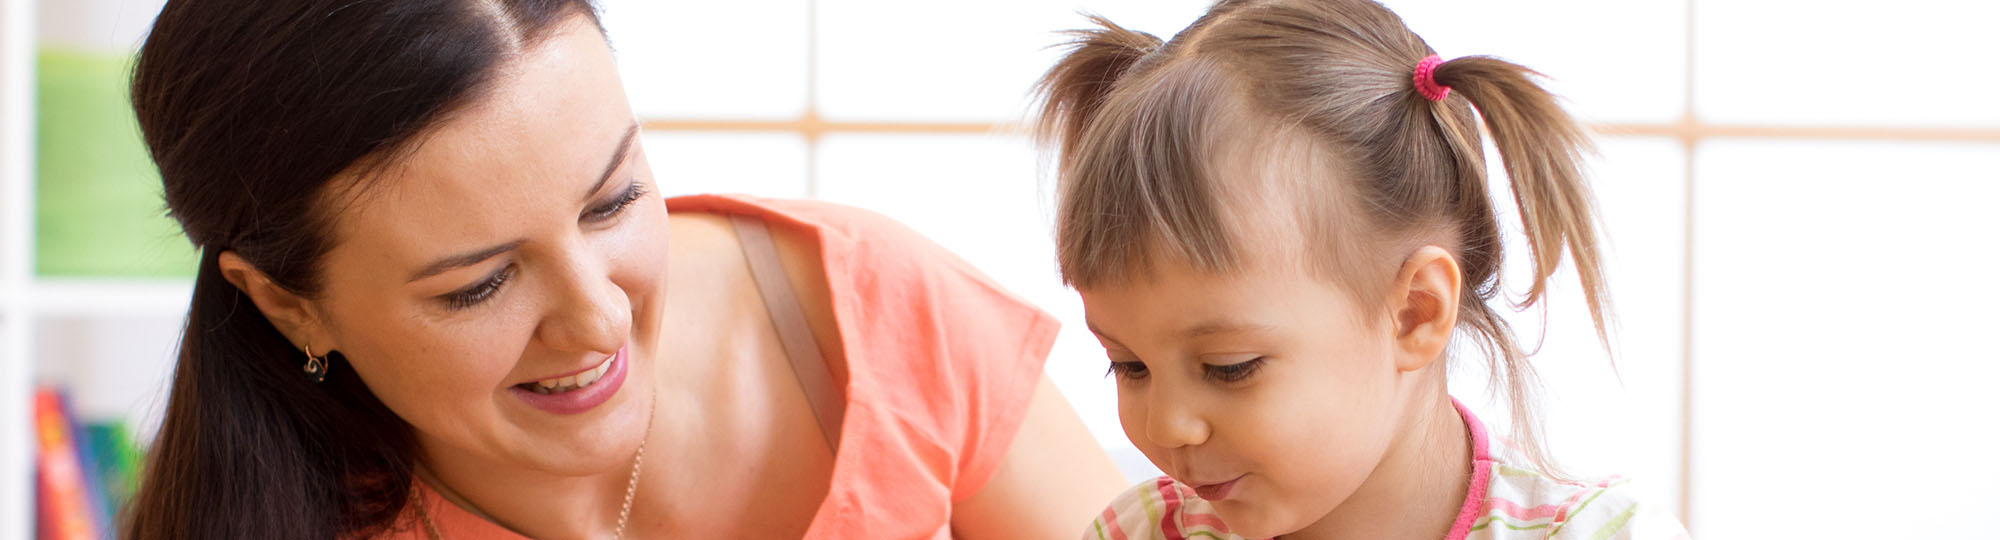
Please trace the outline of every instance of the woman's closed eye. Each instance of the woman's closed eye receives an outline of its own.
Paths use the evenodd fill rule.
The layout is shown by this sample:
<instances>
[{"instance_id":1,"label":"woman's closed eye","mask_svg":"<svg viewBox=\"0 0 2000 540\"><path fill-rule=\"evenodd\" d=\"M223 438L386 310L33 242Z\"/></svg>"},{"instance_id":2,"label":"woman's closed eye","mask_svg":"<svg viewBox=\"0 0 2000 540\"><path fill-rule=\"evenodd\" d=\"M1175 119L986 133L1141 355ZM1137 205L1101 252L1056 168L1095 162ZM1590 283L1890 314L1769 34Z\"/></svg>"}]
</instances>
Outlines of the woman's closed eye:
<instances>
[{"instance_id":1,"label":"woman's closed eye","mask_svg":"<svg viewBox=\"0 0 2000 540\"><path fill-rule=\"evenodd\" d=\"M617 198L589 209L582 215L582 220L589 223L605 222L615 217L635 202L641 199L648 193L647 186L634 180Z\"/></svg>"},{"instance_id":2,"label":"woman's closed eye","mask_svg":"<svg viewBox=\"0 0 2000 540\"><path fill-rule=\"evenodd\" d=\"M493 296L515 273L515 266L509 265L489 276L485 279L468 287L447 294L441 297L448 308L455 311L468 309L481 303Z\"/></svg>"}]
</instances>

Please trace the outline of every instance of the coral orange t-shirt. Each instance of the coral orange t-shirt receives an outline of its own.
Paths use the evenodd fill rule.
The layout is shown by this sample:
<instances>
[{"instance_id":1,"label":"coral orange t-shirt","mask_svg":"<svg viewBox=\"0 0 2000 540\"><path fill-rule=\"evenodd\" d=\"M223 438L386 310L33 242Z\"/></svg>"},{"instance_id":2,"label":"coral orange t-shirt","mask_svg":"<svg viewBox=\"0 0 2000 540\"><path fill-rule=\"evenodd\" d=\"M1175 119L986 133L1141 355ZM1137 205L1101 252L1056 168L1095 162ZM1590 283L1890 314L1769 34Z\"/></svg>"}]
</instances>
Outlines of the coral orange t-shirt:
<instances>
[{"instance_id":1,"label":"coral orange t-shirt","mask_svg":"<svg viewBox=\"0 0 2000 540\"><path fill-rule=\"evenodd\" d=\"M767 199L732 195L699 195L667 199L669 211L748 215L764 219L771 227L800 229L818 240L847 367L846 410L828 494L813 518L806 539L950 539L951 504L974 495L999 467L1022 420L1059 326L1054 318L1007 292L964 261L901 224L869 211L817 201ZM416 490L446 538L522 538L443 499L419 481ZM428 539L411 506L388 538Z\"/></svg>"}]
</instances>

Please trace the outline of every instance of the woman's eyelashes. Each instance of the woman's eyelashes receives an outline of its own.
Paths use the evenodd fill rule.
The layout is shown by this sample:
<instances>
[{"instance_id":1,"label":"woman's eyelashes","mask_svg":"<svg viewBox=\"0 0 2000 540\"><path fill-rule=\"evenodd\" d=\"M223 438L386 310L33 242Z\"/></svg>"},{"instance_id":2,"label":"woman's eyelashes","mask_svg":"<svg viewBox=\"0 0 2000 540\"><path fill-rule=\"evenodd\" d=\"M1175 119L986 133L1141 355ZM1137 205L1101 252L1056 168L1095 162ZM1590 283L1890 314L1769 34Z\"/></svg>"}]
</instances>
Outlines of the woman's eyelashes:
<instances>
[{"instance_id":1,"label":"woman's eyelashes","mask_svg":"<svg viewBox=\"0 0 2000 540\"><path fill-rule=\"evenodd\" d=\"M480 282L466 288L446 294L442 297L447 307L455 311L467 309L483 302L495 294L505 282L514 275L516 266L508 265Z\"/></svg>"},{"instance_id":2,"label":"woman's eyelashes","mask_svg":"<svg viewBox=\"0 0 2000 540\"><path fill-rule=\"evenodd\" d=\"M617 198L586 210L582 217L582 221L595 223L607 221L615 217L632 204L643 198L647 193L647 186L634 180Z\"/></svg>"}]
</instances>

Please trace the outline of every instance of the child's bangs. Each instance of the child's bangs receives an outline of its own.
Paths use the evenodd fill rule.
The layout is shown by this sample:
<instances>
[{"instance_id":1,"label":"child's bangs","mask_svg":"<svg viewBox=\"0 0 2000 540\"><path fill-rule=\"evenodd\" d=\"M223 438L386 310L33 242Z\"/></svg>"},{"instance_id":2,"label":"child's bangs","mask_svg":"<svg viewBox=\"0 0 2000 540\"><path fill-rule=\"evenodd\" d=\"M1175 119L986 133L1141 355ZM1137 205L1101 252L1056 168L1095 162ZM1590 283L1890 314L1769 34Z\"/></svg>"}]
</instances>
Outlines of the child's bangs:
<instances>
[{"instance_id":1,"label":"child's bangs","mask_svg":"<svg viewBox=\"0 0 2000 540\"><path fill-rule=\"evenodd\" d=\"M1234 90L1220 71L1202 61L1167 62L1148 73L1132 77L1110 94L1081 136L1066 142L1061 164L1061 204L1057 217L1058 256L1064 281L1077 288L1116 284L1145 276L1157 261L1175 261L1204 271L1225 272L1238 268L1243 257L1223 215L1225 185L1215 180L1212 165L1224 142L1227 123L1236 120Z\"/></svg>"}]
</instances>

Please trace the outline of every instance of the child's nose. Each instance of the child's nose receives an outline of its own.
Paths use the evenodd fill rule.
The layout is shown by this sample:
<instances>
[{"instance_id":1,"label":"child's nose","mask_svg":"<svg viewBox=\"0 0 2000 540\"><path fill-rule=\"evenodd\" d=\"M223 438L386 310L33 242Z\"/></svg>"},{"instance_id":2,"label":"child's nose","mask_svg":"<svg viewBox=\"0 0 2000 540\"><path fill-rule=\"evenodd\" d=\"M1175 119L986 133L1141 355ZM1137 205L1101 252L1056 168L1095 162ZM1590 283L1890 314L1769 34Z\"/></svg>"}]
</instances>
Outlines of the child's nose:
<instances>
[{"instance_id":1,"label":"child's nose","mask_svg":"<svg viewBox=\"0 0 2000 540\"><path fill-rule=\"evenodd\" d=\"M1155 392L1148 408L1147 427L1147 436L1154 445L1163 448L1175 448L1200 445L1210 436L1209 425L1195 406L1182 399L1175 399L1170 392Z\"/></svg>"}]
</instances>

